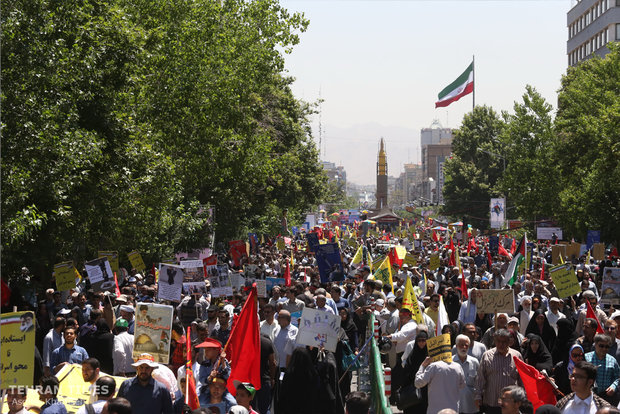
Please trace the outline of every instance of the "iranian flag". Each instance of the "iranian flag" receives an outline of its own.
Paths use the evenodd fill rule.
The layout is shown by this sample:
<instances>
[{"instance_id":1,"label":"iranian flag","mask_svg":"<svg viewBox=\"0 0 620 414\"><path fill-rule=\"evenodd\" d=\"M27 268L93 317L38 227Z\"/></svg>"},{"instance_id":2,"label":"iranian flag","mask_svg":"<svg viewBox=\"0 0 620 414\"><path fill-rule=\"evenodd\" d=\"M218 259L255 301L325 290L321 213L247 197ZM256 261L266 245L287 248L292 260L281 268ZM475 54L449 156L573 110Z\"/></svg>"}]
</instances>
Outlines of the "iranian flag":
<instances>
[{"instance_id":1,"label":"iranian flag","mask_svg":"<svg viewBox=\"0 0 620 414\"><path fill-rule=\"evenodd\" d=\"M458 78L445 88L438 94L438 100L435 104L435 107L445 107L458 100L462 97L474 91L474 63L472 62L469 66Z\"/></svg>"},{"instance_id":2,"label":"iranian flag","mask_svg":"<svg viewBox=\"0 0 620 414\"><path fill-rule=\"evenodd\" d=\"M505 274L504 279L508 278L507 285L512 286L518 278L518 274L519 266L526 260L527 248L527 238L525 233L519 244Z\"/></svg>"}]
</instances>

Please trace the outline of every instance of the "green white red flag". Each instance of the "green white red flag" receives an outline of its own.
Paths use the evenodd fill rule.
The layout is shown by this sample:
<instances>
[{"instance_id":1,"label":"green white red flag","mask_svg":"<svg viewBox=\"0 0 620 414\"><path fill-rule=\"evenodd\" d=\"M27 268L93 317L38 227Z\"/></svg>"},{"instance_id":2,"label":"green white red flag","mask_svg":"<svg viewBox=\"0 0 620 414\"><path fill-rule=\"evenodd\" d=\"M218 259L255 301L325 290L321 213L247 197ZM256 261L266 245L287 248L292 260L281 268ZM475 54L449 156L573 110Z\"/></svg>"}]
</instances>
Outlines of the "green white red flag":
<instances>
[{"instance_id":1,"label":"green white red flag","mask_svg":"<svg viewBox=\"0 0 620 414\"><path fill-rule=\"evenodd\" d=\"M438 100L435 104L435 107L445 107L458 100L462 97L474 91L474 63L472 62L466 70L454 81L442 90L438 95Z\"/></svg>"}]
</instances>

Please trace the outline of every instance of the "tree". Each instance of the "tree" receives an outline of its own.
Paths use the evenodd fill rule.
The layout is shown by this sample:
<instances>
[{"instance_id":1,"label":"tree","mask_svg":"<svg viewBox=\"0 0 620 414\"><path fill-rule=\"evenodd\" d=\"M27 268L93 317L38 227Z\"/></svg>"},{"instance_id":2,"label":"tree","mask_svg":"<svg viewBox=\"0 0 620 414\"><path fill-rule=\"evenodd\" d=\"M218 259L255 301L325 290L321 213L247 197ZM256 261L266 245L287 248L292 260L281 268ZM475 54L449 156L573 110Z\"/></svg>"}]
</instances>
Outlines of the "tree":
<instances>
[{"instance_id":1,"label":"tree","mask_svg":"<svg viewBox=\"0 0 620 414\"><path fill-rule=\"evenodd\" d=\"M611 52L604 58L595 57L570 68L563 77L558 97L558 111L556 119L556 127L558 138L553 148L554 165L562 178L559 194L558 217L563 225L570 233L584 240L588 229L601 229L603 239L618 244L620 232L620 46L614 42L607 44Z\"/></svg>"},{"instance_id":2,"label":"tree","mask_svg":"<svg viewBox=\"0 0 620 414\"><path fill-rule=\"evenodd\" d=\"M454 132L454 136L452 144L452 156L444 163L444 174L445 178L443 190L444 202L442 213L459 219L465 217L465 221L479 228L487 228L490 198L498 195L495 186L503 170L503 163L501 157L500 143L498 138L504 128L504 124L497 114L492 108L485 106L476 106L472 112L465 115L460 128Z\"/></svg>"},{"instance_id":3,"label":"tree","mask_svg":"<svg viewBox=\"0 0 620 414\"><path fill-rule=\"evenodd\" d=\"M514 103L514 114L503 113L506 125L500 137L502 152L506 158L506 171L500 179L497 186L499 192L506 194L509 201L515 208L517 215L521 218L532 221L545 217L553 217L557 200L555 196L559 191L560 178L556 171L552 158L552 148L556 138L552 114L552 108L534 88L528 85L523 96L523 103Z\"/></svg>"}]
</instances>

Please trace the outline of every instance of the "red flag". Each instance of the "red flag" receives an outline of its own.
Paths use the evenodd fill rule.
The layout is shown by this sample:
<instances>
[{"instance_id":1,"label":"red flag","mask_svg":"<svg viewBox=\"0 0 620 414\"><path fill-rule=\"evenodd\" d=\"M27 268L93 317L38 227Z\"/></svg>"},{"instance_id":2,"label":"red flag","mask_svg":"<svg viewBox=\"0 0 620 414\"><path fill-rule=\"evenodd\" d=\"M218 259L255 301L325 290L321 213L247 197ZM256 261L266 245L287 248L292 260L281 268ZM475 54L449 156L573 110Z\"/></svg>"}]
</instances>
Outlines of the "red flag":
<instances>
[{"instance_id":1,"label":"red flag","mask_svg":"<svg viewBox=\"0 0 620 414\"><path fill-rule=\"evenodd\" d=\"M285 286L291 286L291 276L290 269L289 260L286 261L286 266L284 274Z\"/></svg>"},{"instance_id":2,"label":"red flag","mask_svg":"<svg viewBox=\"0 0 620 414\"><path fill-rule=\"evenodd\" d=\"M448 265L451 266L455 266L456 264L455 253L455 249L452 237L450 234L450 241L449 248L451 251L450 258L449 256L449 261Z\"/></svg>"},{"instance_id":3,"label":"red flag","mask_svg":"<svg viewBox=\"0 0 620 414\"><path fill-rule=\"evenodd\" d=\"M11 294L11 290L7 283L3 280L0 280L1 284L0 291L1 289L1 296L0 303L1 301L1 306L8 306L10 301Z\"/></svg>"},{"instance_id":4,"label":"red flag","mask_svg":"<svg viewBox=\"0 0 620 414\"><path fill-rule=\"evenodd\" d=\"M545 260L544 257L541 261L541 267L540 280L544 280L545 278Z\"/></svg>"},{"instance_id":5,"label":"red flag","mask_svg":"<svg viewBox=\"0 0 620 414\"><path fill-rule=\"evenodd\" d=\"M591 318L596 320L597 322L597 328L596 332L602 334L604 333L604 331L589 301L590 300L586 300L587 311L586 314L586 318Z\"/></svg>"},{"instance_id":6,"label":"red flag","mask_svg":"<svg viewBox=\"0 0 620 414\"><path fill-rule=\"evenodd\" d=\"M185 403L193 410L198 409L200 405L196 390L196 384L192 368L190 327L188 325L187 332L186 347L187 351L186 370L186 380Z\"/></svg>"},{"instance_id":7,"label":"red flag","mask_svg":"<svg viewBox=\"0 0 620 414\"><path fill-rule=\"evenodd\" d=\"M513 358L527 395L527 399L532 403L534 412L541 406L545 404L555 405L557 402L555 395L554 388L549 382L546 377L533 367L520 360L518 357L514 356Z\"/></svg>"},{"instance_id":8,"label":"red flag","mask_svg":"<svg viewBox=\"0 0 620 414\"><path fill-rule=\"evenodd\" d=\"M512 240L510 253L513 255L516 250L517 246L516 245L516 240L514 237Z\"/></svg>"},{"instance_id":9,"label":"red flag","mask_svg":"<svg viewBox=\"0 0 620 414\"><path fill-rule=\"evenodd\" d=\"M251 290L249 295L232 330L228 341L224 349L226 356L230 363L231 371L227 386L228 390L233 396L236 395L236 389L234 385L234 380L252 383L256 389L260 389L261 380L260 377L260 344L259 325L257 309L257 292L255 284Z\"/></svg>"},{"instance_id":10,"label":"red flag","mask_svg":"<svg viewBox=\"0 0 620 414\"><path fill-rule=\"evenodd\" d=\"M115 293L116 297L119 297L121 294L118 283L117 275L115 271L114 273L115 289Z\"/></svg>"},{"instance_id":11,"label":"red flag","mask_svg":"<svg viewBox=\"0 0 620 414\"><path fill-rule=\"evenodd\" d=\"M388 256L392 265L396 265L400 268L401 267L403 263L403 259L399 258L398 253L397 254L395 247L391 247Z\"/></svg>"},{"instance_id":12,"label":"red flag","mask_svg":"<svg viewBox=\"0 0 620 414\"><path fill-rule=\"evenodd\" d=\"M487 264L489 271L491 268L493 263L492 258L492 257L487 247L486 251L487 255Z\"/></svg>"},{"instance_id":13,"label":"red flag","mask_svg":"<svg viewBox=\"0 0 620 414\"><path fill-rule=\"evenodd\" d=\"M469 298L468 295L467 286L464 274L462 271L461 276L461 288L462 296L464 299L468 299Z\"/></svg>"},{"instance_id":14,"label":"red flag","mask_svg":"<svg viewBox=\"0 0 620 414\"><path fill-rule=\"evenodd\" d=\"M501 242L500 241L498 251L499 255L502 255L507 257L511 257L511 256L505 248L503 247Z\"/></svg>"},{"instance_id":15,"label":"red flag","mask_svg":"<svg viewBox=\"0 0 620 414\"><path fill-rule=\"evenodd\" d=\"M439 238L436 233L434 229L432 232L432 237L433 241L438 242L439 240Z\"/></svg>"}]
</instances>

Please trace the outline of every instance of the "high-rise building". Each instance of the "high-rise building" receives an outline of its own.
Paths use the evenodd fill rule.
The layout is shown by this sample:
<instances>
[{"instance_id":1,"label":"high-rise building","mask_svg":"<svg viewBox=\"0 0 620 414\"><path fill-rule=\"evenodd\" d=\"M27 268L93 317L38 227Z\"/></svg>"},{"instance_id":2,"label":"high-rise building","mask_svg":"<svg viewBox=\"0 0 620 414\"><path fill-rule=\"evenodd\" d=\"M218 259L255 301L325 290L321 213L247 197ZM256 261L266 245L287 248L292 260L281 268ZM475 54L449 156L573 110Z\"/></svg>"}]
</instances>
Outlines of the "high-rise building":
<instances>
[{"instance_id":1,"label":"high-rise building","mask_svg":"<svg viewBox=\"0 0 620 414\"><path fill-rule=\"evenodd\" d=\"M422 179L414 191L426 202L437 203L442 199L441 193L443 181L442 170L444 161L449 157L452 151L452 129L448 128L442 128L440 122L436 120L432 123L430 128L425 128L421 130L421 149L422 171Z\"/></svg>"},{"instance_id":2,"label":"high-rise building","mask_svg":"<svg viewBox=\"0 0 620 414\"><path fill-rule=\"evenodd\" d=\"M607 44L613 41L620 41L620 0L578 0L576 4L568 11L567 16L568 39L567 48L568 64L572 66L595 55L603 57L609 52Z\"/></svg>"},{"instance_id":3,"label":"high-rise building","mask_svg":"<svg viewBox=\"0 0 620 414\"><path fill-rule=\"evenodd\" d=\"M380 142L380 147L378 155L376 179L376 208L381 209L388 206L388 175L387 160L383 137Z\"/></svg>"}]
</instances>

